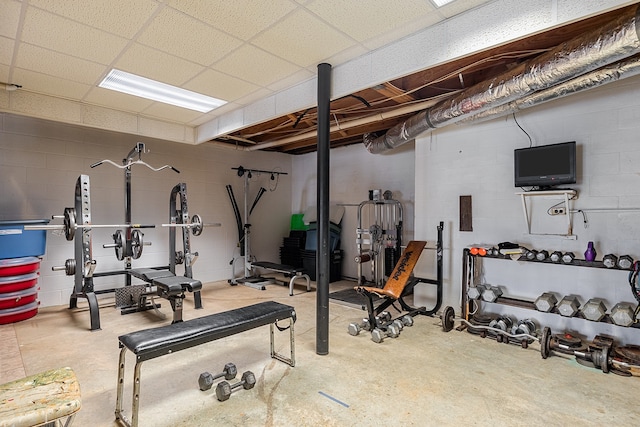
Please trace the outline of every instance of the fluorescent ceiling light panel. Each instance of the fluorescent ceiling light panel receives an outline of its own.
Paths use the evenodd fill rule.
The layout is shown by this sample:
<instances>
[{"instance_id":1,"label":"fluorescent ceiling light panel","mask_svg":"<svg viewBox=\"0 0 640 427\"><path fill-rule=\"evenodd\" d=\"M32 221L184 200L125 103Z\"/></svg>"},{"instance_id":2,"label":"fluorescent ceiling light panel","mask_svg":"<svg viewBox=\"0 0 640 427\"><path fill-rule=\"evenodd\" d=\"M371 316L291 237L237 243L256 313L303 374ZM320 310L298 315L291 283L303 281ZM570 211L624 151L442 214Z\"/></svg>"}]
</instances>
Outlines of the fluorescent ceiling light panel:
<instances>
[{"instance_id":1,"label":"fluorescent ceiling light panel","mask_svg":"<svg viewBox=\"0 0 640 427\"><path fill-rule=\"evenodd\" d=\"M431 0L437 7L441 7L455 0Z\"/></svg>"},{"instance_id":2,"label":"fluorescent ceiling light panel","mask_svg":"<svg viewBox=\"0 0 640 427\"><path fill-rule=\"evenodd\" d=\"M181 107L205 113L226 104L226 101L211 97L156 81L115 69L112 69L99 85L99 87L105 88L140 97Z\"/></svg>"}]
</instances>

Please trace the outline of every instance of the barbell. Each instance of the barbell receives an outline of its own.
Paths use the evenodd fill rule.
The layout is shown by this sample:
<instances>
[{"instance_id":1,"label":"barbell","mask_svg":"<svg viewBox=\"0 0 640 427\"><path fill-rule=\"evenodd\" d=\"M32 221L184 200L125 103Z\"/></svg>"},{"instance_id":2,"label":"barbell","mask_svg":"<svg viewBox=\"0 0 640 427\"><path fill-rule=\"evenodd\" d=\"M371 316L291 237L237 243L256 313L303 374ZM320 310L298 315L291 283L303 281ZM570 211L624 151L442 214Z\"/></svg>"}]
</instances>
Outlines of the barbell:
<instances>
[{"instance_id":1,"label":"barbell","mask_svg":"<svg viewBox=\"0 0 640 427\"><path fill-rule=\"evenodd\" d=\"M76 230L85 228L89 229L98 228L131 228L135 229L156 228L156 224L77 224L77 216L75 208L68 207L64 209L64 215L54 215L51 219L63 219L63 224L43 225L25 225L24 230L64 230L66 240L71 241L74 239ZM179 223L161 224L162 227L185 227L190 228L194 236L200 236L204 227L220 227L221 223L211 223L207 224L203 223L201 216L197 214L191 218L191 222L186 224Z\"/></svg>"}]
</instances>

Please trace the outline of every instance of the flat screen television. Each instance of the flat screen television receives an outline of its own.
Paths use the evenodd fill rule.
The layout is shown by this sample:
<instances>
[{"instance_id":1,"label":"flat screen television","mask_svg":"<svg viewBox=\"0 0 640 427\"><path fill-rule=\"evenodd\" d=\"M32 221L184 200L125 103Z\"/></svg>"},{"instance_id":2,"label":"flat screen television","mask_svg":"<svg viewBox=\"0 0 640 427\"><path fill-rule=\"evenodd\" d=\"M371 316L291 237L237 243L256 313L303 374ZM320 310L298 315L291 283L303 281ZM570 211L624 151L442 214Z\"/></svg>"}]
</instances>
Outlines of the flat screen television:
<instances>
[{"instance_id":1,"label":"flat screen television","mask_svg":"<svg viewBox=\"0 0 640 427\"><path fill-rule=\"evenodd\" d=\"M518 149L514 150L514 163L515 187L536 187L541 190L550 189L558 185L571 184L576 183L576 141L534 147Z\"/></svg>"}]
</instances>

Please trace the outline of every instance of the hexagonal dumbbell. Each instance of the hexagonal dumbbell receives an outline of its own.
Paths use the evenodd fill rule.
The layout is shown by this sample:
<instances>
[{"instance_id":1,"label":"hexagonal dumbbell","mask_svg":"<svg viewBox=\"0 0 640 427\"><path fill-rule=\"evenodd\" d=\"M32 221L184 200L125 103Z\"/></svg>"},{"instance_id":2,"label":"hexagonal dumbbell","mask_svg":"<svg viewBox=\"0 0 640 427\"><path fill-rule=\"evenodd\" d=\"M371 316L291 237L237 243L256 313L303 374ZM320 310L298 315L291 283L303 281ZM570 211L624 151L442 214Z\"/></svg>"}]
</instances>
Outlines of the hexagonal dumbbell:
<instances>
[{"instance_id":1,"label":"hexagonal dumbbell","mask_svg":"<svg viewBox=\"0 0 640 427\"><path fill-rule=\"evenodd\" d=\"M361 331L361 330L365 330L367 331L371 330L371 326L368 318L364 318L361 323L357 323L353 322L348 325L348 333L353 336L357 336Z\"/></svg>"},{"instance_id":2,"label":"hexagonal dumbbell","mask_svg":"<svg viewBox=\"0 0 640 427\"><path fill-rule=\"evenodd\" d=\"M495 302L503 293L501 289L497 286L491 286L486 288L486 289L482 294L482 298L484 301L491 302Z\"/></svg>"},{"instance_id":3,"label":"hexagonal dumbbell","mask_svg":"<svg viewBox=\"0 0 640 427\"><path fill-rule=\"evenodd\" d=\"M467 292L468 298L473 300L478 299L481 297L486 288L484 285L479 285L475 286L469 287Z\"/></svg>"},{"instance_id":4,"label":"hexagonal dumbbell","mask_svg":"<svg viewBox=\"0 0 640 427\"><path fill-rule=\"evenodd\" d=\"M396 325L392 323L387 326L385 331L379 328L374 328L371 333L371 338L373 342L380 343L387 337L396 338L400 335L400 331Z\"/></svg>"},{"instance_id":5,"label":"hexagonal dumbbell","mask_svg":"<svg viewBox=\"0 0 640 427\"><path fill-rule=\"evenodd\" d=\"M198 382L200 390L204 391L209 390L212 386L216 379L223 377L227 380L235 378L237 374L237 369L234 363L227 363L221 373L214 375L208 372L204 372L200 374Z\"/></svg>"},{"instance_id":6,"label":"hexagonal dumbbell","mask_svg":"<svg viewBox=\"0 0 640 427\"><path fill-rule=\"evenodd\" d=\"M572 317L576 315L579 311L580 303L576 296L565 296L559 303L557 306L558 312L563 316L568 317Z\"/></svg>"},{"instance_id":7,"label":"hexagonal dumbbell","mask_svg":"<svg viewBox=\"0 0 640 427\"><path fill-rule=\"evenodd\" d=\"M585 319L598 322L605 316L607 309L605 305L603 300L599 298L592 298L580 309Z\"/></svg>"},{"instance_id":8,"label":"hexagonal dumbbell","mask_svg":"<svg viewBox=\"0 0 640 427\"><path fill-rule=\"evenodd\" d=\"M549 312L553 310L557 303L557 299L555 295L549 292L545 292L536 299L534 304L537 310L543 312Z\"/></svg>"},{"instance_id":9,"label":"hexagonal dumbbell","mask_svg":"<svg viewBox=\"0 0 640 427\"><path fill-rule=\"evenodd\" d=\"M243 373L240 381L232 385L225 381L219 383L216 388L216 396L219 401L223 401L228 400L231 394L235 391L241 387L246 390L252 389L256 383L256 379L254 374L250 370Z\"/></svg>"},{"instance_id":10,"label":"hexagonal dumbbell","mask_svg":"<svg viewBox=\"0 0 640 427\"><path fill-rule=\"evenodd\" d=\"M634 309L632 305L628 303L618 303L612 308L610 316L612 321L617 325L622 326L631 326L635 322L634 315Z\"/></svg>"}]
</instances>

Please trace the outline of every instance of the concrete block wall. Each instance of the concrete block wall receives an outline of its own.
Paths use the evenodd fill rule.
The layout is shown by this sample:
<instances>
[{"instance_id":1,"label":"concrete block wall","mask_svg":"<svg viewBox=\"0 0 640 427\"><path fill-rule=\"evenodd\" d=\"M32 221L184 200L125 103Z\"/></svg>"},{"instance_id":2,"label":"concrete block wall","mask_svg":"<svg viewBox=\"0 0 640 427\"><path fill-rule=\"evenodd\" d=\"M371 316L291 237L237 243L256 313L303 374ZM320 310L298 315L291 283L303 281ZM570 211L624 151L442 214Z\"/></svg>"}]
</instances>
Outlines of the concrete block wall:
<instances>
[{"instance_id":1,"label":"concrete block wall","mask_svg":"<svg viewBox=\"0 0 640 427\"><path fill-rule=\"evenodd\" d=\"M342 221L341 246L343 250L342 274L346 277L357 278L357 266L354 261L356 253L357 204L368 199L369 190L375 189L390 190L393 194L393 198L401 202L404 210L403 239L404 244L413 238L414 230L414 157L413 142L385 155L373 156L360 144L335 149L330 152L330 201L332 205L347 204ZM317 205L317 157L316 152L293 157L293 173L295 177L292 190L292 213L303 213L309 208ZM367 228L371 225L363 217L363 226ZM368 263L364 268L370 273L370 268ZM372 278L369 273L366 278Z\"/></svg>"},{"instance_id":2,"label":"concrete block wall","mask_svg":"<svg viewBox=\"0 0 640 427\"><path fill-rule=\"evenodd\" d=\"M578 145L577 184L568 186L579 191L578 199L572 202L572 209L585 211L571 215L577 240L527 234L520 198L513 183L513 149L529 146L529 139L510 116L483 123L452 125L422 136L415 141L416 175L416 239L431 235L431 229L438 220L445 219L445 304L454 306L459 314L461 299L463 248L480 243L495 244L505 241L516 242L526 247L541 250L571 252L582 259L588 242L594 241L599 261L605 254L628 255L640 260L640 161L640 146L638 142L640 106L640 79L635 77L519 112L516 117L521 126L528 132L535 146L576 140ZM543 292L554 291L559 299L568 294L578 295L582 304L592 297L604 298L609 309L619 302L636 303L630 290L626 272L600 269L492 260L484 260L480 281L504 287L505 295L532 300ZM486 303L487 311L513 315L516 319L531 318L557 332L569 330L591 338L598 333L604 333L636 344L640 342L640 330L609 325ZM562 233L566 228L566 216L547 216L547 209L561 200L535 200L532 206L532 233ZM459 199L461 195L472 195L473 232L459 231ZM426 288L418 291L423 304L429 305L433 297Z\"/></svg>"},{"instance_id":3,"label":"concrete block wall","mask_svg":"<svg viewBox=\"0 0 640 427\"><path fill-rule=\"evenodd\" d=\"M66 207L73 207L76 180L82 174L90 176L92 222L96 224L122 224L124 220L124 171L107 164L92 169L90 165L106 158L120 164L138 141L145 143L148 151L141 159L155 167L172 164L181 174L167 169L156 173L141 165L132 166L132 219L133 223L156 224L156 229L144 229L144 240L153 244L144 247L142 257L133 262L134 268L168 265L168 228L158 226L169 221L169 201L172 188L181 181L187 183L189 217L200 214L205 223L222 223L221 227L205 228L201 236L191 238L192 251L200 254L193 267L194 277L204 282L229 279L232 273L229 263L233 257L239 255L237 227L225 186L231 183L242 214L244 182L231 167L242 167L291 173L291 157L283 154L258 152L249 153L217 148L204 144L198 146L172 143L166 141L57 123L7 114L0 114L0 203L0 220L31 219L50 219L52 215L61 215ZM282 176L276 189L268 174L254 174L249 187L249 204L253 201L261 185L268 190L252 213L252 254L261 260L279 262L279 250L283 237L289 233L292 175ZM47 234L47 247L40 271L40 306L66 305L73 288L73 279L62 272L51 272L51 266L64 265L65 259L74 257L73 244L50 230ZM115 229L93 229L93 257L97 262L96 272L122 270L123 262L117 260L113 249L102 248L103 244L112 242ZM96 289L119 287L123 282L122 275L95 279ZM182 250L180 238L177 250Z\"/></svg>"}]
</instances>

